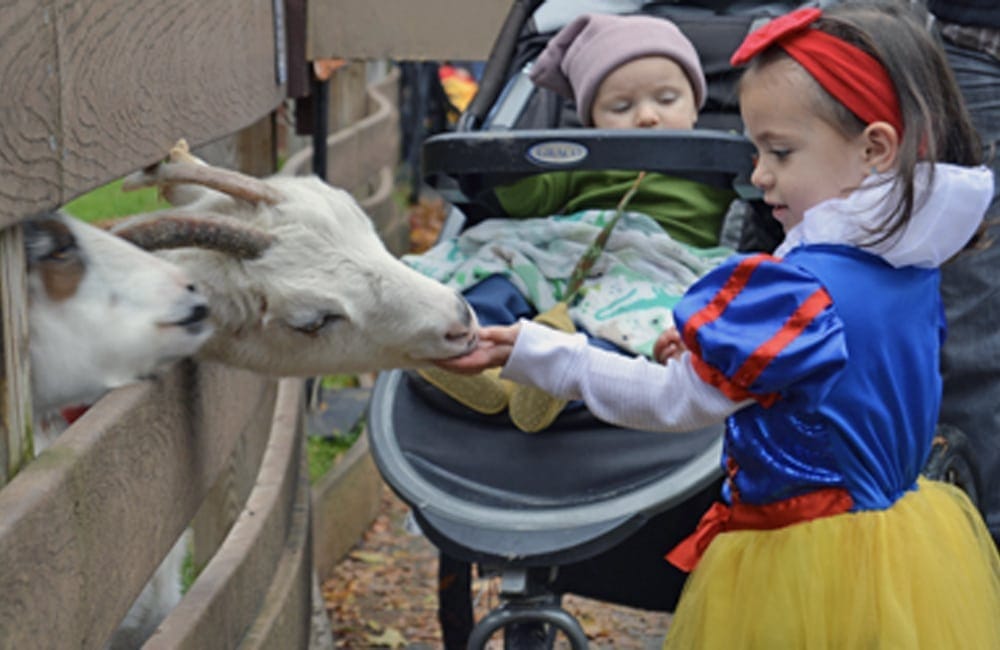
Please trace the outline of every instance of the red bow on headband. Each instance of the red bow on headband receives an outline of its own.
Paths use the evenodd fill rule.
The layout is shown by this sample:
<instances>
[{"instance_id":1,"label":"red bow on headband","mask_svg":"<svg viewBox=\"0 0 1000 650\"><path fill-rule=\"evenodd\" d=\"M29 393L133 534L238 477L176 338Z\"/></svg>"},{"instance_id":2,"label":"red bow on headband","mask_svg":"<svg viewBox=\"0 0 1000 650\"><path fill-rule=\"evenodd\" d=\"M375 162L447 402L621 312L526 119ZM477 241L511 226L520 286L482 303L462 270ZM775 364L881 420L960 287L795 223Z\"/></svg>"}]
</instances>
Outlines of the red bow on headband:
<instances>
[{"instance_id":1,"label":"red bow on headband","mask_svg":"<svg viewBox=\"0 0 1000 650\"><path fill-rule=\"evenodd\" d=\"M773 45L781 48L808 71L811 76L829 93L867 124L882 120L892 125L901 137L903 132L902 116L895 88L887 72L878 60L856 47L834 36L810 27L823 13L819 8L807 8L797 10L775 19L747 36L731 58L731 64L735 66L743 65Z\"/></svg>"},{"instance_id":2,"label":"red bow on headband","mask_svg":"<svg viewBox=\"0 0 1000 650\"><path fill-rule=\"evenodd\" d=\"M747 36L733 55L730 62L735 66L742 66L787 35L792 34L805 30L822 15L822 10L817 8L802 8L772 20Z\"/></svg>"}]
</instances>

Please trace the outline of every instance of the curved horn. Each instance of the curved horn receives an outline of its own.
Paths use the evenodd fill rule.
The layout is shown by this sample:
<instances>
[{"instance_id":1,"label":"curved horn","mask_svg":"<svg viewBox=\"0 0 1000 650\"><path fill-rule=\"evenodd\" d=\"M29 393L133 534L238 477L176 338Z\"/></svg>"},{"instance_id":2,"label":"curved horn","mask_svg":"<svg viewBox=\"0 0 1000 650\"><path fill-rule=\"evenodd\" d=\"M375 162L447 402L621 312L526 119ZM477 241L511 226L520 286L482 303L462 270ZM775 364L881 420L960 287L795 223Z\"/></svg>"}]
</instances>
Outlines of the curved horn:
<instances>
[{"instance_id":1,"label":"curved horn","mask_svg":"<svg viewBox=\"0 0 1000 650\"><path fill-rule=\"evenodd\" d=\"M145 187L187 183L201 185L250 202L274 205L284 200L285 196L260 179L234 171L193 162L161 162L125 177L122 184L122 190L129 191Z\"/></svg>"},{"instance_id":2,"label":"curved horn","mask_svg":"<svg viewBox=\"0 0 1000 650\"><path fill-rule=\"evenodd\" d=\"M165 210L131 218L113 227L110 232L146 250L156 250L186 247L194 247L218 251L240 259L257 259L276 240L274 236L229 216L208 212L184 212Z\"/></svg>"}]
</instances>

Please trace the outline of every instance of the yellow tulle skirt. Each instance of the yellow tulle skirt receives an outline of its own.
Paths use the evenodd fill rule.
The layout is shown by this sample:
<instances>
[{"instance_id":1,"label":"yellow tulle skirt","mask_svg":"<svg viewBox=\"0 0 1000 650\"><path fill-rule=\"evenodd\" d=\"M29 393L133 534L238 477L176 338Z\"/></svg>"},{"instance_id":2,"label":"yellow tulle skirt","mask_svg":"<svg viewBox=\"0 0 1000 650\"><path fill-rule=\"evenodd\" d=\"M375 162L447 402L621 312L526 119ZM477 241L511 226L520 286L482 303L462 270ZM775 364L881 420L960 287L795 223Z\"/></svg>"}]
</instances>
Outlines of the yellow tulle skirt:
<instances>
[{"instance_id":1,"label":"yellow tulle skirt","mask_svg":"<svg viewBox=\"0 0 1000 650\"><path fill-rule=\"evenodd\" d=\"M856 650L1000 650L1000 557L977 511L961 491L944 483L920 479L918 490L908 493L888 510L842 514L770 531L733 531L716 536L687 582L663 647L673 650L733 649Z\"/></svg>"}]
</instances>

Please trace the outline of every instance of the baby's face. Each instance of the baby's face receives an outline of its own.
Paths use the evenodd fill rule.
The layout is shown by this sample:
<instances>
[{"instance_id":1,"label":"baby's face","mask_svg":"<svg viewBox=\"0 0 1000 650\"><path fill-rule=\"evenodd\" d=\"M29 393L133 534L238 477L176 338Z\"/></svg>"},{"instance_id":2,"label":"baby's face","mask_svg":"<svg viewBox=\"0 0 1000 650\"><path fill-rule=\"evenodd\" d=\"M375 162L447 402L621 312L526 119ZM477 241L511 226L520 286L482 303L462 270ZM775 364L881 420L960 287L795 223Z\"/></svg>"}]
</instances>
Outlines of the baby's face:
<instances>
[{"instance_id":1,"label":"baby's face","mask_svg":"<svg viewBox=\"0 0 1000 650\"><path fill-rule=\"evenodd\" d=\"M682 68L671 59L661 56L651 56L633 60L615 69L604 78L596 92L591 111L591 117L595 127L610 129L635 128L692 129L697 118L697 110L692 86Z\"/></svg>"}]
</instances>

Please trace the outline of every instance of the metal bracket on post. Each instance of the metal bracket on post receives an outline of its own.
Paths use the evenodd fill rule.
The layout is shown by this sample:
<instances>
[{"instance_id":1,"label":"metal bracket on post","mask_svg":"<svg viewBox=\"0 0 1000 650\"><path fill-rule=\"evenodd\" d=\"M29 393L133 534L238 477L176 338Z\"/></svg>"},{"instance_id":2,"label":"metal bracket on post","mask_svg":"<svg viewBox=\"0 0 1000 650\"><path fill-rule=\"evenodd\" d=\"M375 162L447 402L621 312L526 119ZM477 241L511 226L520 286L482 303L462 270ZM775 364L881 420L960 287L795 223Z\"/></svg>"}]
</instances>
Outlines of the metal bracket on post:
<instances>
[{"instance_id":1,"label":"metal bracket on post","mask_svg":"<svg viewBox=\"0 0 1000 650\"><path fill-rule=\"evenodd\" d=\"M310 78L312 89L314 127L312 131L312 143L313 151L312 162L313 171L323 182L328 182L327 173L327 142L329 127L329 79L319 79L314 68Z\"/></svg>"},{"instance_id":2,"label":"metal bracket on post","mask_svg":"<svg viewBox=\"0 0 1000 650\"><path fill-rule=\"evenodd\" d=\"M273 0L274 27L275 47L275 80L278 85L284 85L288 80L288 69L286 39L286 32L284 4L284 0Z\"/></svg>"}]
</instances>

